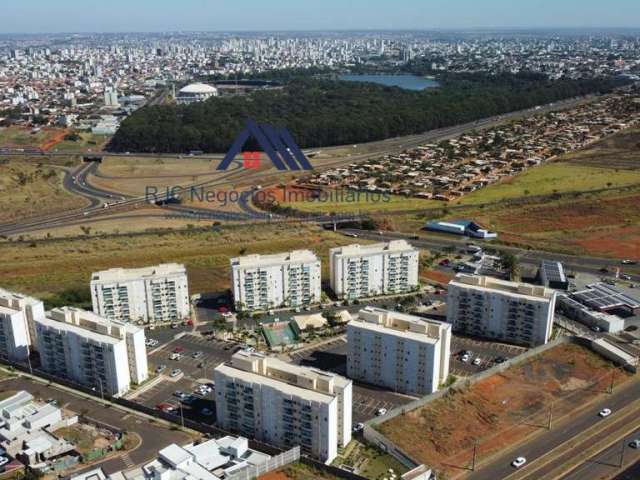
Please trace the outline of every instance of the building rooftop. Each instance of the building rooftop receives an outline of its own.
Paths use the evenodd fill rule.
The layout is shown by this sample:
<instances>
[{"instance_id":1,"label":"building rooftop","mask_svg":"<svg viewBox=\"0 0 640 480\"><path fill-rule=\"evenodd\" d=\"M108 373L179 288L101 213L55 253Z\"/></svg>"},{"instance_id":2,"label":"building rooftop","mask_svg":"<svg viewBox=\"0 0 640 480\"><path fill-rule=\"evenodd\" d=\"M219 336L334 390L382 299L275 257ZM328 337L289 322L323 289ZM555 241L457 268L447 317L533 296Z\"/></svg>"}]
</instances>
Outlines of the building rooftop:
<instances>
[{"instance_id":1,"label":"building rooftop","mask_svg":"<svg viewBox=\"0 0 640 480\"><path fill-rule=\"evenodd\" d=\"M551 289L526 283L501 280L487 276L459 274L448 284L485 291L496 291L537 300L544 299L551 299L556 293Z\"/></svg>"},{"instance_id":2,"label":"building rooftop","mask_svg":"<svg viewBox=\"0 0 640 480\"><path fill-rule=\"evenodd\" d=\"M402 252L415 251L415 248L405 240L393 240L391 241L365 245L357 244L352 244L347 246L339 247L331 249L331 255L343 255L348 256L367 255L388 252L393 252L397 253Z\"/></svg>"},{"instance_id":3,"label":"building rooftop","mask_svg":"<svg viewBox=\"0 0 640 480\"><path fill-rule=\"evenodd\" d=\"M296 250L294 251L265 255L256 254L233 258L231 260L231 266L248 267L254 267L276 265L290 263L306 263L317 262L318 260L317 256L311 250Z\"/></svg>"},{"instance_id":4,"label":"building rooftop","mask_svg":"<svg viewBox=\"0 0 640 480\"><path fill-rule=\"evenodd\" d=\"M142 329L134 325L104 318L92 312L73 307L62 307L48 311L45 318L40 320L40 323L53 328L67 330L96 340L101 342L114 344L126 338L127 333L136 333Z\"/></svg>"},{"instance_id":5,"label":"building rooftop","mask_svg":"<svg viewBox=\"0 0 640 480\"><path fill-rule=\"evenodd\" d=\"M378 332L428 343L436 343L441 337L442 330L450 330L451 325L444 322L428 319L375 307L367 306L359 312L358 317L350 322L352 325Z\"/></svg>"},{"instance_id":6,"label":"building rooftop","mask_svg":"<svg viewBox=\"0 0 640 480\"><path fill-rule=\"evenodd\" d=\"M336 387L344 388L350 384L351 380L332 373L312 368L295 365L285 362L274 357L268 357L260 353L240 351L233 355L230 362L220 365L215 369L250 382L255 382L270 385L277 389L309 400L324 401L329 401L337 395Z\"/></svg>"},{"instance_id":7,"label":"building rooftop","mask_svg":"<svg viewBox=\"0 0 640 480\"><path fill-rule=\"evenodd\" d=\"M42 304L41 300L36 299L36 298L13 292L0 288L0 306L2 306L14 310L20 310L27 305Z\"/></svg>"},{"instance_id":8,"label":"building rooftop","mask_svg":"<svg viewBox=\"0 0 640 480\"><path fill-rule=\"evenodd\" d=\"M581 303L590 307L596 310L603 311L623 307L635 312L636 310L640 309L640 300L632 297L622 292L616 288L602 283L588 284L586 289L573 293L572 297Z\"/></svg>"},{"instance_id":9,"label":"building rooftop","mask_svg":"<svg viewBox=\"0 0 640 480\"><path fill-rule=\"evenodd\" d=\"M170 264L162 264L148 267L127 269L120 268L116 268L93 273L91 283L107 283L118 282L141 279L152 279L156 277L161 278L176 275L186 275L186 270L185 266L181 264L172 263Z\"/></svg>"},{"instance_id":10,"label":"building rooftop","mask_svg":"<svg viewBox=\"0 0 640 480\"><path fill-rule=\"evenodd\" d=\"M214 94L217 92L217 88L203 83L194 83L186 86L178 91L182 94L205 94L209 93Z\"/></svg>"}]
</instances>

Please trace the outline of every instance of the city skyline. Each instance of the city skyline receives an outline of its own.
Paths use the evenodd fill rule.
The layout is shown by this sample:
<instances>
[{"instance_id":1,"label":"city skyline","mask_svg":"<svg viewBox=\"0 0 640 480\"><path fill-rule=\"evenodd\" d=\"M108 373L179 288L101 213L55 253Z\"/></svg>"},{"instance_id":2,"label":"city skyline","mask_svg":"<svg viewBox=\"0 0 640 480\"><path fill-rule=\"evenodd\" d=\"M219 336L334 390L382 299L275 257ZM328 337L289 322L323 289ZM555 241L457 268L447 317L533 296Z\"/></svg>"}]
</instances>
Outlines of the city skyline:
<instances>
[{"instance_id":1,"label":"city skyline","mask_svg":"<svg viewBox=\"0 0 640 480\"><path fill-rule=\"evenodd\" d=\"M277 0L268 4L254 0L240 2L197 0L187 0L180 2L140 0L133 5L122 0L115 0L106 4L93 5L89 11L77 0L63 0L54 4L40 0L25 3L11 2L4 6L3 17L6 23L0 29L0 34L95 32L104 33L143 32L210 31L306 31L331 30L437 30L526 28L549 29L637 28L640 24L640 5L628 0L618 0L614 9L611 4L592 0L555 2L544 0L518 5L506 0L491 0L480 5L470 0L459 0L455 5L439 0L424 2L416 0L402 0L391 5L381 0L340 2L336 0L300 3L289 0Z\"/></svg>"}]
</instances>

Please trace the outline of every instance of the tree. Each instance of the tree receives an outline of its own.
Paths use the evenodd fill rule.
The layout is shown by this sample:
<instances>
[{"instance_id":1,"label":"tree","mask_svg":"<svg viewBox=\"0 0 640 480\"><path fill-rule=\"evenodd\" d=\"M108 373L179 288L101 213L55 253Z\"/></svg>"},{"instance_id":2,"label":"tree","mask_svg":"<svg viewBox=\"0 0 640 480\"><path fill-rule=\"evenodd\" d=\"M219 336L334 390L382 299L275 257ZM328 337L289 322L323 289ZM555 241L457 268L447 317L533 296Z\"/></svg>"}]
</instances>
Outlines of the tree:
<instances>
[{"instance_id":1,"label":"tree","mask_svg":"<svg viewBox=\"0 0 640 480\"><path fill-rule=\"evenodd\" d=\"M520 277L520 266L518 258L512 253L504 251L500 253L500 263L502 268L506 271L509 276L511 280L518 280Z\"/></svg>"}]
</instances>

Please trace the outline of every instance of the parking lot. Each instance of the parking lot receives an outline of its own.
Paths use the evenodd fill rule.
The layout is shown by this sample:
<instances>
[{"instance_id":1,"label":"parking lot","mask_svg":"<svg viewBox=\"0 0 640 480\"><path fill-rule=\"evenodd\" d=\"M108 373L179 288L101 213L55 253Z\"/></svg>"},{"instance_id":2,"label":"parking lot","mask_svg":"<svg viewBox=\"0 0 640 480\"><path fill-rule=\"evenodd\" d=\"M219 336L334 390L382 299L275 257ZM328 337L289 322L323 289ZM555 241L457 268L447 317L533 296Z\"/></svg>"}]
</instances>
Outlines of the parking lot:
<instances>
[{"instance_id":1,"label":"parking lot","mask_svg":"<svg viewBox=\"0 0 640 480\"><path fill-rule=\"evenodd\" d=\"M477 373L492 367L497 364L496 359L501 358L506 360L514 357L526 351L526 347L512 345L484 340L475 339L453 335L452 339L451 348L450 373L457 376L470 376ZM461 361L461 352L465 350L471 352L468 362ZM475 359L477 364L473 364Z\"/></svg>"},{"instance_id":2,"label":"parking lot","mask_svg":"<svg viewBox=\"0 0 640 480\"><path fill-rule=\"evenodd\" d=\"M353 424L364 422L374 417L380 409L390 410L410 402L415 398L393 392L375 386L354 382L353 387L352 410ZM317 368L346 376L347 345L345 336L340 336L315 348L307 349L290 355L292 363Z\"/></svg>"}]
</instances>

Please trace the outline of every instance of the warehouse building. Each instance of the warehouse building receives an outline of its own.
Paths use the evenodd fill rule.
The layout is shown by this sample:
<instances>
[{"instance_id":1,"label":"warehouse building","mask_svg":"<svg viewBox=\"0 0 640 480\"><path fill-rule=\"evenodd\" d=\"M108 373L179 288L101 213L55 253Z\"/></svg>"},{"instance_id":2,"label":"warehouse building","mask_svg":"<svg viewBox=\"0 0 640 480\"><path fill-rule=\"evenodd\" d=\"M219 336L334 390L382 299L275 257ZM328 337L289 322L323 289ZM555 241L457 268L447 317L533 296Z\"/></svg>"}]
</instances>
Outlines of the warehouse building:
<instances>
[{"instance_id":1,"label":"warehouse building","mask_svg":"<svg viewBox=\"0 0 640 480\"><path fill-rule=\"evenodd\" d=\"M492 239L497 238L497 233L491 232L483 228L476 223L470 220L446 221L440 221L434 220L426 223L423 229L430 231L459 235L482 239Z\"/></svg>"}]
</instances>

